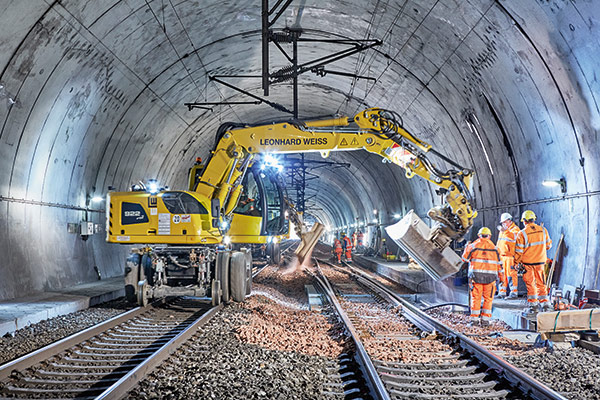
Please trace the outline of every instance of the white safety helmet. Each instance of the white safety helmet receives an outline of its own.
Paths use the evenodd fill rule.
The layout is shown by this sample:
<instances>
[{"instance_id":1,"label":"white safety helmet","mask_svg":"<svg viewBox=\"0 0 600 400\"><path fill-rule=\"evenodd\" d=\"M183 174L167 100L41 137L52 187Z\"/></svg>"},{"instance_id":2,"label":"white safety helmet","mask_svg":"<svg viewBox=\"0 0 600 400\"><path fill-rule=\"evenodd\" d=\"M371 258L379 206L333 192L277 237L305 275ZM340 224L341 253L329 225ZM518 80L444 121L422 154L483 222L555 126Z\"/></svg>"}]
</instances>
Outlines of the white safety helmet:
<instances>
[{"instance_id":1,"label":"white safety helmet","mask_svg":"<svg viewBox=\"0 0 600 400\"><path fill-rule=\"evenodd\" d=\"M500 222L502 223L508 220L512 220L513 218L511 214L507 213L503 213L500 218Z\"/></svg>"}]
</instances>

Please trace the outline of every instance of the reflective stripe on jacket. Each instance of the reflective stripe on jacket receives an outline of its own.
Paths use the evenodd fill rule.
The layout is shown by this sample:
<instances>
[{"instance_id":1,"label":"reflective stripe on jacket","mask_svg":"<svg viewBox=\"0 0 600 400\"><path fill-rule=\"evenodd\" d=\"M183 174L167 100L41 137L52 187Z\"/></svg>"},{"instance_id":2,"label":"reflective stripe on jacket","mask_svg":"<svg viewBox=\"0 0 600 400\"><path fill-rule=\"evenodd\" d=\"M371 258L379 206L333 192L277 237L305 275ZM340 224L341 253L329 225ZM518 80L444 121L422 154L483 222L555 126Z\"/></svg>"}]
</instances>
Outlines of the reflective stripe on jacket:
<instances>
[{"instance_id":1,"label":"reflective stripe on jacket","mask_svg":"<svg viewBox=\"0 0 600 400\"><path fill-rule=\"evenodd\" d=\"M473 274L473 282L478 283L485 284L493 282L498 278L498 274L502 267L499 254L496 247L490 239L480 238L465 247L462 257L463 261L469 262L469 274Z\"/></svg>"},{"instance_id":2,"label":"reflective stripe on jacket","mask_svg":"<svg viewBox=\"0 0 600 400\"><path fill-rule=\"evenodd\" d=\"M524 265L544 265L547 259L547 255L546 251L552 247L552 242L546 229L534 223L530 223L522 230L517 234L515 252L515 264L520 263Z\"/></svg>"},{"instance_id":3,"label":"reflective stripe on jacket","mask_svg":"<svg viewBox=\"0 0 600 400\"><path fill-rule=\"evenodd\" d=\"M499 252L501 256L506 257L514 257L515 250L516 236L519 231L518 227L513 221L511 225L507 230L500 232L499 237L497 243L497 247Z\"/></svg>"},{"instance_id":4,"label":"reflective stripe on jacket","mask_svg":"<svg viewBox=\"0 0 600 400\"><path fill-rule=\"evenodd\" d=\"M342 245L341 241L340 241L337 239L335 239L334 244L334 248L338 249L342 249Z\"/></svg>"},{"instance_id":5,"label":"reflective stripe on jacket","mask_svg":"<svg viewBox=\"0 0 600 400\"><path fill-rule=\"evenodd\" d=\"M351 239L347 236L345 236L343 237L344 247L346 249L352 249L353 247Z\"/></svg>"}]
</instances>

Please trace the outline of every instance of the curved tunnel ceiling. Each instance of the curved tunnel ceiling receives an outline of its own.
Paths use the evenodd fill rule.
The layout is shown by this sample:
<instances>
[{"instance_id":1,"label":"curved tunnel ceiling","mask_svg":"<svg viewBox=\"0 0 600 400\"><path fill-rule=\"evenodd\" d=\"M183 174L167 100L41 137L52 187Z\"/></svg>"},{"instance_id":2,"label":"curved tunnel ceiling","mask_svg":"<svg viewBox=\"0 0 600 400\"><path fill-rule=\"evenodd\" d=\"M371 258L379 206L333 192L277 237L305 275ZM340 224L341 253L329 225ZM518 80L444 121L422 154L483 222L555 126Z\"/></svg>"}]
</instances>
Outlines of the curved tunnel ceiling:
<instances>
[{"instance_id":1,"label":"curved tunnel ceiling","mask_svg":"<svg viewBox=\"0 0 600 400\"><path fill-rule=\"evenodd\" d=\"M65 230L65 224L79 221L90 195L105 192L108 185L124 190L138 180L154 177L174 188L185 186L187 170L197 155L206 158L218 126L225 121L254 123L290 117L265 105L218 106L212 111L186 109L184 101L241 101L249 99L208 79L209 74L261 74L260 5L239 1L39 0L0 3L0 164L1 247L9 257L3 268L9 278L0 283L0 297L93 279L90 265L96 265L108 276L120 273L119 255L96 234L87 244ZM600 165L598 131L600 126L598 73L600 2L551 0L361 1L294 1L276 27L290 26L298 20L298 3L303 3L300 23L305 32L325 38L382 39L384 45L332 64L331 69L376 78L376 82L336 76L304 74L299 79L300 119L353 114L367 107L384 107L399 112L406 128L460 164L476 170L473 191L480 216L475 225L495 226L498 212L509 211L516 215L531 201L553 198L531 205L555 239L564 232L567 249L565 262L574 265L561 279L568 283L593 282L589 275L600 255L597 238L600 209L598 198ZM320 179L313 182L315 215L334 226L372 216L372 208L380 208L390 223L392 214L414 208L423 215L430 206L441 202L431 186L418 178L407 180L399 168L381 163L377 156L357 152L332 154L331 160L350 163L350 168L319 169ZM291 108L291 85L284 83L272 86L269 100ZM300 46L300 56L313 59L340 49L331 44ZM540 185L541 180L565 177L568 197ZM259 79L237 79L234 84L261 96ZM288 62L272 50L271 71L286 66ZM102 225L102 212L89 216ZM13 265L26 266L27 274L20 274ZM34 251L27 250L32 241L40 243Z\"/></svg>"}]
</instances>

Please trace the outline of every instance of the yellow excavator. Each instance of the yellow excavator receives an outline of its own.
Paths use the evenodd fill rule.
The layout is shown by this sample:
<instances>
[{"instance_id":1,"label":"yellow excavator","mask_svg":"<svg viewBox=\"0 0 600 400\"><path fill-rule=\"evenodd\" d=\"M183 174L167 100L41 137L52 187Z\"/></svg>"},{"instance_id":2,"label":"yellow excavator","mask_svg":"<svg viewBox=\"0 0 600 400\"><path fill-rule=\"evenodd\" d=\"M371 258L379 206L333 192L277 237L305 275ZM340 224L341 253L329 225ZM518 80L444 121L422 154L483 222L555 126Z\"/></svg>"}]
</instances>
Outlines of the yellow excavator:
<instances>
[{"instance_id":1,"label":"yellow excavator","mask_svg":"<svg viewBox=\"0 0 600 400\"><path fill-rule=\"evenodd\" d=\"M185 294L204 296L210 295L214 304L230 300L243 301L251 286L251 254L240 244L276 242L287 236L286 214L293 219L302 240L296 253L301 260L309 254L323 231L323 226L317 222L309 232L296 213L289 208L276 178L277 168L275 155L285 153L318 152L325 158L332 151L363 150L380 155L383 160L403 167L408 178L417 175L439 186L445 200L444 205L431 209L428 214L436 223L431 229L412 212L388 230L389 235L436 279L452 274L460 268L461 260L449 247L450 242L465 235L477 214L471 204L469 188L474 172L461 167L403 129L401 119L395 112L372 107L356 114L351 122L348 117L304 122L297 121L259 125L224 124L218 129L215 146L207 163L198 162L191 168L188 191L152 190L141 185L136 192L109 192L107 204L107 242L147 245L133 250L126 267L126 291L128 298L144 304L149 298ZM455 168L446 171L439 170L427 157L428 153L434 154ZM233 242L239 250L227 250Z\"/></svg>"}]
</instances>

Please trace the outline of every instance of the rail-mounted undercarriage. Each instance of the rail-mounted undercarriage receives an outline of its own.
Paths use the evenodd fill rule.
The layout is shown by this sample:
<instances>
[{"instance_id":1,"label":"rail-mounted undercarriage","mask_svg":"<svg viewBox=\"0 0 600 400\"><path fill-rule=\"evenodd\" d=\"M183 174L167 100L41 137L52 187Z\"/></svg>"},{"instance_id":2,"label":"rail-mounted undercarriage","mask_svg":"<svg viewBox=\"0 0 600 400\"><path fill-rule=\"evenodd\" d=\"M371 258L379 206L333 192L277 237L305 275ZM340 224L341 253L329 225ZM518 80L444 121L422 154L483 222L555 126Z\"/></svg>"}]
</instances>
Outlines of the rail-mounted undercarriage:
<instances>
[{"instance_id":1,"label":"rail-mounted undercarriage","mask_svg":"<svg viewBox=\"0 0 600 400\"><path fill-rule=\"evenodd\" d=\"M154 246L134 249L128 258L125 270L125 286L126 296L129 301L144 305L151 299L169 296L197 296L201 297L210 296L214 305L218 304L222 301L243 301L246 295L250 293L252 281L252 257L250 251L246 249L242 249L234 251L205 246Z\"/></svg>"}]
</instances>

